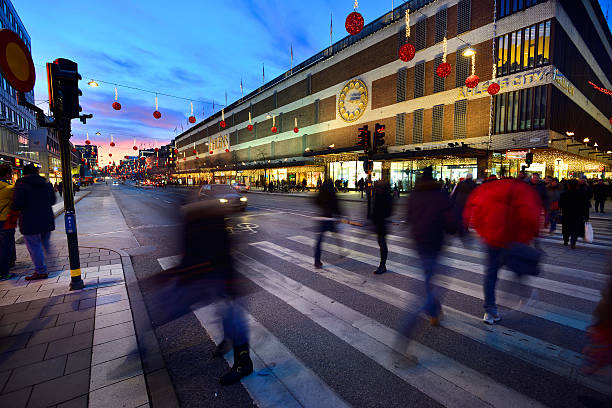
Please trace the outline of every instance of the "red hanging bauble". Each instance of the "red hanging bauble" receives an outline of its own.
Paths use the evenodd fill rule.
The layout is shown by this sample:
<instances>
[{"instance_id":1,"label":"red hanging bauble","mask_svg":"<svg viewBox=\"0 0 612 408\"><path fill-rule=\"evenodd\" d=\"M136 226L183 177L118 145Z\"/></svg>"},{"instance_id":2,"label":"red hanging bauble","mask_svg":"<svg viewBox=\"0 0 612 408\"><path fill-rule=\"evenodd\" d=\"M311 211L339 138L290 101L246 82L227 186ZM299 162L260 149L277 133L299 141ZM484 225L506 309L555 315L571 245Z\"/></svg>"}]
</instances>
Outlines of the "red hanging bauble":
<instances>
[{"instance_id":1,"label":"red hanging bauble","mask_svg":"<svg viewBox=\"0 0 612 408\"><path fill-rule=\"evenodd\" d=\"M109 153L109 157L112 157L112 153Z\"/></svg>"},{"instance_id":2,"label":"red hanging bauble","mask_svg":"<svg viewBox=\"0 0 612 408\"><path fill-rule=\"evenodd\" d=\"M77 150L78 149L74 148L73 147L72 152L76 152Z\"/></svg>"},{"instance_id":3,"label":"red hanging bauble","mask_svg":"<svg viewBox=\"0 0 612 408\"><path fill-rule=\"evenodd\" d=\"M226 126L226 122L223 120L220 121L220 126L221 128L225 128Z\"/></svg>"},{"instance_id":4,"label":"red hanging bauble","mask_svg":"<svg viewBox=\"0 0 612 408\"><path fill-rule=\"evenodd\" d=\"M411 61L414 58L416 50L414 46L411 44L406 43L400 47L398 54L399 54L399 59L405 62Z\"/></svg>"},{"instance_id":5,"label":"red hanging bauble","mask_svg":"<svg viewBox=\"0 0 612 408\"><path fill-rule=\"evenodd\" d=\"M346 19L345 26L346 29L349 34L354 35L359 34L362 30L364 26L364 19L362 15L358 12L354 11L349 14Z\"/></svg>"},{"instance_id":6,"label":"red hanging bauble","mask_svg":"<svg viewBox=\"0 0 612 408\"><path fill-rule=\"evenodd\" d=\"M441 62L436 69L436 74L441 78L445 78L449 76L452 70L452 68L450 64L446 62Z\"/></svg>"},{"instance_id":7,"label":"red hanging bauble","mask_svg":"<svg viewBox=\"0 0 612 408\"><path fill-rule=\"evenodd\" d=\"M479 83L479 77L475 74L468 77L465 82L467 87L470 88L475 88Z\"/></svg>"},{"instance_id":8,"label":"red hanging bauble","mask_svg":"<svg viewBox=\"0 0 612 408\"><path fill-rule=\"evenodd\" d=\"M136 150L134 151L138 150L138 147L137 146L133 146L133 150Z\"/></svg>"},{"instance_id":9,"label":"red hanging bauble","mask_svg":"<svg viewBox=\"0 0 612 408\"><path fill-rule=\"evenodd\" d=\"M293 129L294 133L298 133L299 132L299 128L297 127L296 127Z\"/></svg>"},{"instance_id":10,"label":"red hanging bauble","mask_svg":"<svg viewBox=\"0 0 612 408\"><path fill-rule=\"evenodd\" d=\"M159 150L157 147L153 150L156 152L160 151Z\"/></svg>"},{"instance_id":11,"label":"red hanging bauble","mask_svg":"<svg viewBox=\"0 0 612 408\"><path fill-rule=\"evenodd\" d=\"M225 150L226 153L229 153L230 151L227 147Z\"/></svg>"},{"instance_id":12,"label":"red hanging bauble","mask_svg":"<svg viewBox=\"0 0 612 408\"><path fill-rule=\"evenodd\" d=\"M253 125L252 124L248 124L247 126L247 130L250 131L254 130L253 129Z\"/></svg>"},{"instance_id":13,"label":"red hanging bauble","mask_svg":"<svg viewBox=\"0 0 612 408\"><path fill-rule=\"evenodd\" d=\"M279 129L275 126L274 125L271 129L272 134L273 133L276 133L278 130Z\"/></svg>"},{"instance_id":14,"label":"red hanging bauble","mask_svg":"<svg viewBox=\"0 0 612 408\"><path fill-rule=\"evenodd\" d=\"M85 159L81 159L81 160L84 164L85 160Z\"/></svg>"},{"instance_id":15,"label":"red hanging bauble","mask_svg":"<svg viewBox=\"0 0 612 408\"><path fill-rule=\"evenodd\" d=\"M122 109L121 108L121 104L117 101L114 101L112 105L113 109L118 110Z\"/></svg>"},{"instance_id":16,"label":"red hanging bauble","mask_svg":"<svg viewBox=\"0 0 612 408\"><path fill-rule=\"evenodd\" d=\"M212 155L214 153L213 150L211 150L208 152Z\"/></svg>"},{"instance_id":17,"label":"red hanging bauble","mask_svg":"<svg viewBox=\"0 0 612 408\"><path fill-rule=\"evenodd\" d=\"M196 123L196 119L195 116L190 116L188 119L189 123Z\"/></svg>"},{"instance_id":18,"label":"red hanging bauble","mask_svg":"<svg viewBox=\"0 0 612 408\"><path fill-rule=\"evenodd\" d=\"M86 140L85 143L86 145L90 145L91 143L91 141L90 140Z\"/></svg>"},{"instance_id":19,"label":"red hanging bauble","mask_svg":"<svg viewBox=\"0 0 612 408\"><path fill-rule=\"evenodd\" d=\"M490 95L496 95L500 90L500 85L494 82L488 86L487 91Z\"/></svg>"},{"instance_id":20,"label":"red hanging bauble","mask_svg":"<svg viewBox=\"0 0 612 408\"><path fill-rule=\"evenodd\" d=\"M115 143L114 142L110 142L110 147L115 147Z\"/></svg>"},{"instance_id":21,"label":"red hanging bauble","mask_svg":"<svg viewBox=\"0 0 612 408\"><path fill-rule=\"evenodd\" d=\"M156 110L156 111L153 112L153 115L155 119L160 119L162 115L161 114L160 112Z\"/></svg>"},{"instance_id":22,"label":"red hanging bauble","mask_svg":"<svg viewBox=\"0 0 612 408\"><path fill-rule=\"evenodd\" d=\"M183 160L186 161L186 157L184 157Z\"/></svg>"},{"instance_id":23,"label":"red hanging bauble","mask_svg":"<svg viewBox=\"0 0 612 408\"><path fill-rule=\"evenodd\" d=\"M126 156L124 156L125 159L129 159L128 158L127 154Z\"/></svg>"},{"instance_id":24,"label":"red hanging bauble","mask_svg":"<svg viewBox=\"0 0 612 408\"><path fill-rule=\"evenodd\" d=\"M197 152L197 151L195 148L193 151L193 154L196 154Z\"/></svg>"},{"instance_id":25,"label":"red hanging bauble","mask_svg":"<svg viewBox=\"0 0 612 408\"><path fill-rule=\"evenodd\" d=\"M610 122L612 125L612 118L610 118Z\"/></svg>"},{"instance_id":26,"label":"red hanging bauble","mask_svg":"<svg viewBox=\"0 0 612 408\"><path fill-rule=\"evenodd\" d=\"M197 156L194 158L197 160L200 158Z\"/></svg>"}]
</instances>

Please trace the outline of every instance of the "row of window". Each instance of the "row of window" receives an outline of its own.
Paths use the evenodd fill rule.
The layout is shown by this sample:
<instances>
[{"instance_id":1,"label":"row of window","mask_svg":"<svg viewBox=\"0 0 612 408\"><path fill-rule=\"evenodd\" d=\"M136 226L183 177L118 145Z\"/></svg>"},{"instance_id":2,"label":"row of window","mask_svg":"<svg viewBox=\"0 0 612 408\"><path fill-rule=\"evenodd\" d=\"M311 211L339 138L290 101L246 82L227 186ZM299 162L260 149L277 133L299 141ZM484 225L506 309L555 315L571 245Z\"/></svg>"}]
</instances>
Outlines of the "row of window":
<instances>
[{"instance_id":1,"label":"row of window","mask_svg":"<svg viewBox=\"0 0 612 408\"><path fill-rule=\"evenodd\" d=\"M470 30L471 28L471 0L462 0L458 2L457 23L457 34L461 34ZM437 11L435 18L435 24L434 39L435 43L441 42L446 35L447 37L447 9L445 8ZM417 51L427 48L427 19L423 18L415 24L413 32L415 42L414 44ZM403 45L405 38L403 30L399 34L400 43L399 46Z\"/></svg>"},{"instance_id":2,"label":"row of window","mask_svg":"<svg viewBox=\"0 0 612 408\"><path fill-rule=\"evenodd\" d=\"M494 133L498 134L542 129L546 128L547 93L547 86L542 86L496 95L494 99L495 118L494 125Z\"/></svg>"},{"instance_id":3,"label":"row of window","mask_svg":"<svg viewBox=\"0 0 612 408\"><path fill-rule=\"evenodd\" d=\"M8 28L15 32L24 42L27 48L31 51L31 45L28 37L25 33L20 26L18 17L14 16L7 4L5 0L0 0L2 3L4 14L9 25L5 27L5 23L4 25L0 19L0 28L4 28Z\"/></svg>"},{"instance_id":4,"label":"row of window","mask_svg":"<svg viewBox=\"0 0 612 408\"><path fill-rule=\"evenodd\" d=\"M457 139L466 138L467 130L466 131L467 117L467 100L461 100L454 103L454 116L453 139ZM433 106L432 115L432 142L441 141L444 139L443 129L444 121L444 104ZM412 143L423 143L423 123L424 109L419 109L414 111L413 116L413 122ZM404 133L405 114L401 114L396 117L396 144L400 145L405 144Z\"/></svg>"},{"instance_id":5,"label":"row of window","mask_svg":"<svg viewBox=\"0 0 612 408\"><path fill-rule=\"evenodd\" d=\"M497 0L497 14L498 18L501 18L523 10L534 5L548 1L549 0Z\"/></svg>"},{"instance_id":6,"label":"row of window","mask_svg":"<svg viewBox=\"0 0 612 408\"><path fill-rule=\"evenodd\" d=\"M550 64L550 43L551 21L546 21L496 38L496 44L498 60L497 63L497 74L501 76Z\"/></svg>"},{"instance_id":7,"label":"row of window","mask_svg":"<svg viewBox=\"0 0 612 408\"><path fill-rule=\"evenodd\" d=\"M17 125L22 129L27 130L31 130L36 127L27 119L7 105L3 101L0 104L0 116L13 123Z\"/></svg>"}]
</instances>

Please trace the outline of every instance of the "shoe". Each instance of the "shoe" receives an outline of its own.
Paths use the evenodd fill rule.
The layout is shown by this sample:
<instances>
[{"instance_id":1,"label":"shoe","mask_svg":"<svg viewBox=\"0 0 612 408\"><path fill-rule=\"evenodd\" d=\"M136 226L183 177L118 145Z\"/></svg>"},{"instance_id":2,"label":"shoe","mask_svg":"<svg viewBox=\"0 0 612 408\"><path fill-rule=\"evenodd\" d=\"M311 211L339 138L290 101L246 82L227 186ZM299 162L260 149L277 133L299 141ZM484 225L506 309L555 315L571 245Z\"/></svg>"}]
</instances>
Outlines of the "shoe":
<instances>
[{"instance_id":1,"label":"shoe","mask_svg":"<svg viewBox=\"0 0 612 408\"><path fill-rule=\"evenodd\" d=\"M320 261L318 262L315 261L314 266L317 269L321 269L323 265Z\"/></svg>"},{"instance_id":2,"label":"shoe","mask_svg":"<svg viewBox=\"0 0 612 408\"><path fill-rule=\"evenodd\" d=\"M483 323L484 322L487 324L491 325L495 323L500 321L501 319L500 315L497 313L493 313L485 312L483 319Z\"/></svg>"},{"instance_id":3,"label":"shoe","mask_svg":"<svg viewBox=\"0 0 612 408\"><path fill-rule=\"evenodd\" d=\"M384 273L387 272L386 267L379 267L378 269L374 271L374 274L379 275Z\"/></svg>"},{"instance_id":4,"label":"shoe","mask_svg":"<svg viewBox=\"0 0 612 408\"><path fill-rule=\"evenodd\" d=\"M563 244L564 246L568 246L568 242L564 242Z\"/></svg>"},{"instance_id":5,"label":"shoe","mask_svg":"<svg viewBox=\"0 0 612 408\"><path fill-rule=\"evenodd\" d=\"M234 347L234 364L228 373L224 374L220 379L220 385L231 385L240 381L243 377L247 376L253 372L253 364L250 358L248 344L238 347Z\"/></svg>"},{"instance_id":6,"label":"shoe","mask_svg":"<svg viewBox=\"0 0 612 408\"><path fill-rule=\"evenodd\" d=\"M31 275L25 277L25 280L29 281L33 280L46 279L48 278L48 274L46 273L36 273L36 272Z\"/></svg>"},{"instance_id":7,"label":"shoe","mask_svg":"<svg viewBox=\"0 0 612 408\"><path fill-rule=\"evenodd\" d=\"M14 273L7 273L7 274L0 276L0 280L8 280L16 276L16 274Z\"/></svg>"},{"instance_id":8,"label":"shoe","mask_svg":"<svg viewBox=\"0 0 612 408\"><path fill-rule=\"evenodd\" d=\"M571 249L576 249L576 243L571 243Z\"/></svg>"},{"instance_id":9,"label":"shoe","mask_svg":"<svg viewBox=\"0 0 612 408\"><path fill-rule=\"evenodd\" d=\"M228 339L224 339L223 341L216 346L214 351L213 352L213 357L220 357L224 355L231 350L232 346L232 341Z\"/></svg>"}]
</instances>

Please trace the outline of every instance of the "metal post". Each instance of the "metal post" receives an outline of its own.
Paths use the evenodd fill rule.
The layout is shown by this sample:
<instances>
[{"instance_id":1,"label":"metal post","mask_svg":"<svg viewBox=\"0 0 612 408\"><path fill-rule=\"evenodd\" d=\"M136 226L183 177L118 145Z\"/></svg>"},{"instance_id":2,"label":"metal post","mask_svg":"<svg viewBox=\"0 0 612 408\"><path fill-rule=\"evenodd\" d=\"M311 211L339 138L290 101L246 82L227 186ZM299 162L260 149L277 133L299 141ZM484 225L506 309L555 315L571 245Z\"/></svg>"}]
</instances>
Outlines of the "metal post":
<instances>
[{"instance_id":1,"label":"metal post","mask_svg":"<svg viewBox=\"0 0 612 408\"><path fill-rule=\"evenodd\" d=\"M71 155L69 141L71 129L70 121L66 119L61 119L58 124L61 162L62 170L63 190L63 194L65 213L65 227L67 238L69 254L71 283L70 284L70 290L75 290L82 289L84 285L81 275L76 218L74 204L73 187L71 169Z\"/></svg>"}]
</instances>

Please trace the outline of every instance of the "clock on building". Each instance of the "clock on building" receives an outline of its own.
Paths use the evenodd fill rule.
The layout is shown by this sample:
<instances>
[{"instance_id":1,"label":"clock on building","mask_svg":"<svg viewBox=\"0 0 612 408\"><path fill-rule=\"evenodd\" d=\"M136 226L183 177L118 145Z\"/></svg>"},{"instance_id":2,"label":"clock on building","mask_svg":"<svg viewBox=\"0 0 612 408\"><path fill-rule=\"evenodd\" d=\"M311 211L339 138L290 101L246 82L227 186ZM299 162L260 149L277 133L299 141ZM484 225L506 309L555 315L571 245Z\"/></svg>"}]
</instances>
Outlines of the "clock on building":
<instances>
[{"instance_id":1,"label":"clock on building","mask_svg":"<svg viewBox=\"0 0 612 408\"><path fill-rule=\"evenodd\" d=\"M366 84L362 80L354 79L345 84L338 98L338 111L342 119L346 122L353 122L359 119L365 111L368 101L368 93Z\"/></svg>"}]
</instances>

